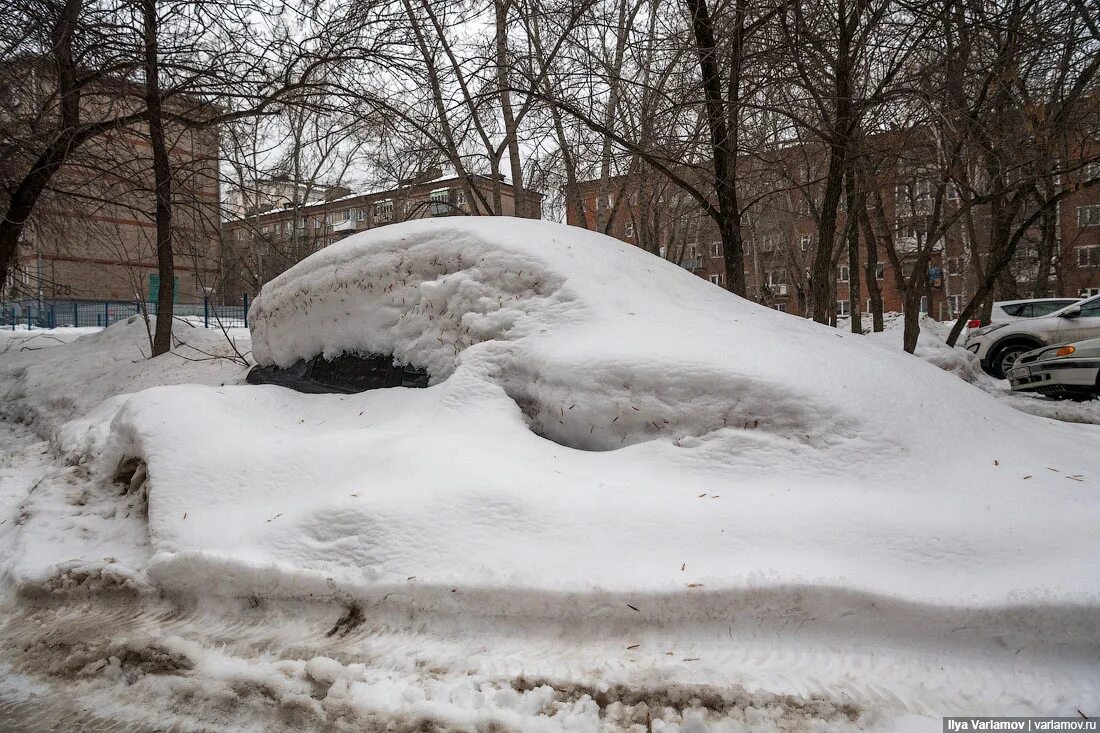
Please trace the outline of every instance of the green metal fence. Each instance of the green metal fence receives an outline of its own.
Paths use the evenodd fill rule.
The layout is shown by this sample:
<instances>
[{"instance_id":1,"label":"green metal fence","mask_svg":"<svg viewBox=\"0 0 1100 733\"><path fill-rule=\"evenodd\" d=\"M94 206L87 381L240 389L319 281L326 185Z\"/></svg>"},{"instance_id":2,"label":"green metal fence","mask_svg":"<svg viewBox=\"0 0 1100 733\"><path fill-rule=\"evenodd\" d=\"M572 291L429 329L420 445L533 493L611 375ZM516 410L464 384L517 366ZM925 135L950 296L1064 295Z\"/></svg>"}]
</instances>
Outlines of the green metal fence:
<instances>
[{"instance_id":1,"label":"green metal fence","mask_svg":"<svg viewBox=\"0 0 1100 733\"><path fill-rule=\"evenodd\" d=\"M25 300L0 303L0 327L12 329L25 328L92 327L105 327L142 313L157 315L157 304L152 302L82 300ZM245 296L240 305L216 305L207 299L197 303L176 303L173 307L173 317L182 318L207 328L246 328L248 324L248 310L249 298Z\"/></svg>"}]
</instances>

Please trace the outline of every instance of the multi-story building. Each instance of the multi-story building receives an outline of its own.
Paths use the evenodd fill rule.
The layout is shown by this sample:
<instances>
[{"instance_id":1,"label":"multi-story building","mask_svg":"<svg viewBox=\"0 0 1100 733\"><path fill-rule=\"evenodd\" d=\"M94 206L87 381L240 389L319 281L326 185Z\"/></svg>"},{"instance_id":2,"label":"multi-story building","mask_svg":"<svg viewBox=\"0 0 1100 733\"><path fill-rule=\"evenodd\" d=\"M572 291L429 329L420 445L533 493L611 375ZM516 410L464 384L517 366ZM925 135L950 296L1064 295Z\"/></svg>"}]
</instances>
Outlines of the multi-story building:
<instances>
[{"instance_id":1,"label":"multi-story building","mask_svg":"<svg viewBox=\"0 0 1100 733\"><path fill-rule=\"evenodd\" d=\"M343 196L352 193L348 188L312 182L308 183L295 181L285 173L243 183L239 182L227 186L223 215L230 219L237 219L248 215L296 205L306 201Z\"/></svg>"},{"instance_id":2,"label":"multi-story building","mask_svg":"<svg viewBox=\"0 0 1100 733\"><path fill-rule=\"evenodd\" d=\"M810 270L817 248L821 170L812 170L814 156L788 149L774 152L771 161L760 156L742 164L753 175L744 175L740 199L754 201L741 218L748 297L784 312L807 314ZM597 230L644 248L720 286L726 286L724 253L717 226L694 198L658 176L637 175L581 182L575 195L567 196L567 222ZM1049 238L1038 224L1027 230L994 294L999 298L1091 295L1100 292L1100 185L1074 190L1053 211ZM878 207L869 217L879 235L874 276L886 311L904 310L897 275L909 278L916 250L924 245L938 184L912 162L880 166L874 178L878 196L868 196L868 208ZM978 278L972 251L985 252L989 241L989 207L977 206L956 221L933 247L921 309L938 320L957 316L975 290ZM843 199L838 214L832 272L837 316L851 313L849 263L844 239L847 218ZM868 250L861 235L860 258L860 311L870 311L867 281ZM1078 183L1100 177L1100 164L1072 165L1064 176ZM941 204L945 218L959 209L959 190L948 184ZM898 258L893 260L883 245L887 235Z\"/></svg>"},{"instance_id":3,"label":"multi-story building","mask_svg":"<svg viewBox=\"0 0 1100 733\"><path fill-rule=\"evenodd\" d=\"M223 300L237 303L243 295L255 294L264 283L311 254L357 232L397 222L428 217L459 215L484 215L490 211L492 180L483 176L474 176L475 199L470 201L468 182L454 175L446 175L437 168L395 187L370 192L335 195L331 190L321 200L305 203L290 202L282 207L229 219L223 222ZM500 181L500 214L515 215L515 192L508 182ZM541 194L526 189L522 194L532 218L541 217Z\"/></svg>"},{"instance_id":4,"label":"multi-story building","mask_svg":"<svg viewBox=\"0 0 1100 733\"><path fill-rule=\"evenodd\" d=\"M14 266L3 296L8 300L155 300L159 290L156 258L152 155L145 125L138 123L97 135L73 152L68 161L53 177L25 227ZM177 301L200 303L205 293L216 286L220 263L218 133L213 126L182 127L171 123L167 130L171 146L169 153L173 171L173 227ZM31 59L22 67L5 69L4 89L20 102L2 110L6 135L31 137L52 132L35 126L55 124L50 117L37 114L55 96L53 76L47 64ZM86 89L81 98L81 117L84 122L115 118L143 108L143 87L121 80L104 78L96 88ZM15 155L0 161L0 207L33 161ZM201 117L206 109L198 102L176 99L168 108L180 115Z\"/></svg>"}]
</instances>

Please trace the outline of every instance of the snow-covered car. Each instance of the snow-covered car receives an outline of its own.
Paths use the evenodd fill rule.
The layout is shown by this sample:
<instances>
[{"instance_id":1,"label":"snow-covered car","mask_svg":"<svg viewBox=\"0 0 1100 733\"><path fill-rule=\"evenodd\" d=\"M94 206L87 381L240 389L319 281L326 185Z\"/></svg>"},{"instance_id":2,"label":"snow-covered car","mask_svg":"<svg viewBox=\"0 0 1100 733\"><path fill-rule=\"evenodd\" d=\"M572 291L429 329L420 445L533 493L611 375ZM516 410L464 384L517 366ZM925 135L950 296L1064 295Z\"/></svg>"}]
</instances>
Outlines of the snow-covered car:
<instances>
[{"instance_id":1,"label":"snow-covered car","mask_svg":"<svg viewBox=\"0 0 1100 733\"><path fill-rule=\"evenodd\" d=\"M252 354L262 371L355 390L309 395L274 384L241 384L244 367L200 385L191 381L116 395L27 451L30 459L52 464L45 478L0 459L0 477L24 475L24 497L0 525L0 579L14 587L0 599L0 730L29 730L5 723L3 696L16 687L40 705L72 704L141 722L117 730L502 730L530 732L939 731L943 715L1053 715L1100 709L1100 493L1100 452L1086 429L1028 415L912 354L755 304L637 247L582 228L514 218L462 216L404 222L357 233L317 252L265 284L250 312ZM131 335L116 369L194 370L206 360L140 359L148 337L139 319L107 329L86 348ZM40 387L42 372L20 361L0 390L37 390L39 403L63 410L61 392ZM345 385L344 365L363 381Z\"/></svg>"},{"instance_id":2,"label":"snow-covered car","mask_svg":"<svg viewBox=\"0 0 1100 733\"><path fill-rule=\"evenodd\" d=\"M970 333L981 327L999 323L1005 323L1017 320L1046 316L1077 302L1079 298L1035 298L993 302L989 320L975 319L969 320L962 333L964 344Z\"/></svg>"},{"instance_id":3,"label":"snow-covered car","mask_svg":"<svg viewBox=\"0 0 1100 733\"><path fill-rule=\"evenodd\" d=\"M1100 394L1100 337L1069 344L1044 347L1022 354L1007 374L1013 391L1032 391L1053 397L1064 397L1074 399L1092 399Z\"/></svg>"},{"instance_id":4,"label":"snow-covered car","mask_svg":"<svg viewBox=\"0 0 1100 733\"><path fill-rule=\"evenodd\" d=\"M1023 319L984 326L971 333L965 343L966 349L977 355L984 371L997 378L1005 378L1008 371L1022 354L1046 346L1068 343L1100 336L1100 295L1067 306L1047 316Z\"/></svg>"}]
</instances>

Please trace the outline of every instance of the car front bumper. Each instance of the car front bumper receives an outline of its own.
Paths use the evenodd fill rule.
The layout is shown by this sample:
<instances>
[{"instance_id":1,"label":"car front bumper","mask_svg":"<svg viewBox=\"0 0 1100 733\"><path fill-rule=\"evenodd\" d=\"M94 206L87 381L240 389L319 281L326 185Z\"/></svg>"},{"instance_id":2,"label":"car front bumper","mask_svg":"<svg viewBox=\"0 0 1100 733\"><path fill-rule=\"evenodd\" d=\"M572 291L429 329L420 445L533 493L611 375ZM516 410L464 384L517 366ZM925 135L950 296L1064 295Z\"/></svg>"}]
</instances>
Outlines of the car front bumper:
<instances>
[{"instance_id":1,"label":"car front bumper","mask_svg":"<svg viewBox=\"0 0 1100 733\"><path fill-rule=\"evenodd\" d=\"M1013 391L1038 391L1043 393L1076 392L1095 390L1100 369L1100 359L1067 359L1031 362L1011 368L1007 375Z\"/></svg>"}]
</instances>

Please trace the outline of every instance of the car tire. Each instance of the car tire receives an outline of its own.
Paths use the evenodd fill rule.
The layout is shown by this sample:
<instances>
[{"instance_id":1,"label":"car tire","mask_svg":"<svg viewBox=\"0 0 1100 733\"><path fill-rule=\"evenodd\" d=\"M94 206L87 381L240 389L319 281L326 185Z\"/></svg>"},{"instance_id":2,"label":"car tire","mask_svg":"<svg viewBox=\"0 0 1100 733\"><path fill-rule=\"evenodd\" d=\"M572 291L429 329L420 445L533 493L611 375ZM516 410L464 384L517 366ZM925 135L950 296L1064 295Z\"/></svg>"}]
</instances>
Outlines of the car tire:
<instances>
[{"instance_id":1,"label":"car tire","mask_svg":"<svg viewBox=\"0 0 1100 733\"><path fill-rule=\"evenodd\" d=\"M1012 342L998 349L994 356L990 361L990 370L991 375L999 379L1005 379L1007 370L1010 369L1020 355L1039 347L1035 345L1023 342Z\"/></svg>"}]
</instances>

